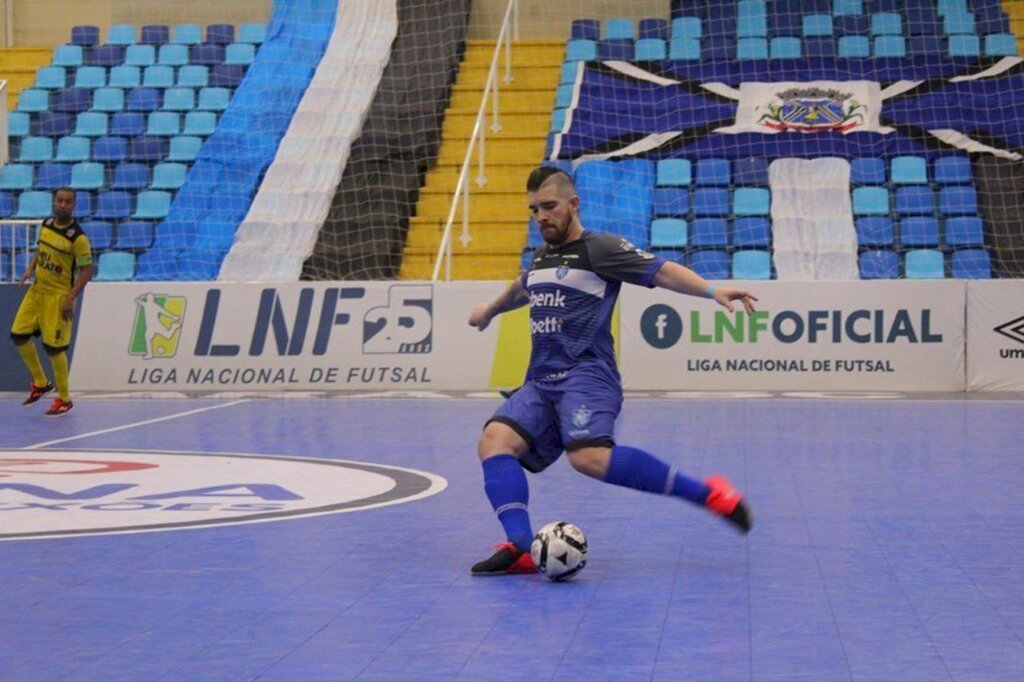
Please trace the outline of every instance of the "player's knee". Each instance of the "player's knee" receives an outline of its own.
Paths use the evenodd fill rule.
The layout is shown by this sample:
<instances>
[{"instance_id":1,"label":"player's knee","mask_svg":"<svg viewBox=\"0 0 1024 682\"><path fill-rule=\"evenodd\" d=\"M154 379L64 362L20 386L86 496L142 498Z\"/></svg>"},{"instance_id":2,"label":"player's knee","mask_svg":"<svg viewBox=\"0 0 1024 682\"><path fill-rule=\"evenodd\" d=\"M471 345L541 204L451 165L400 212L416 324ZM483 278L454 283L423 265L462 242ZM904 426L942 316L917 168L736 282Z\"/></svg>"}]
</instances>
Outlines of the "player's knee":
<instances>
[{"instance_id":1,"label":"player's knee","mask_svg":"<svg viewBox=\"0 0 1024 682\"><path fill-rule=\"evenodd\" d=\"M55 356L60 354L66 351L67 346L57 347L53 346L43 343L43 347L48 356Z\"/></svg>"},{"instance_id":2,"label":"player's knee","mask_svg":"<svg viewBox=\"0 0 1024 682\"><path fill-rule=\"evenodd\" d=\"M17 334L11 331L10 337L16 346L20 346L30 341L32 335L24 334Z\"/></svg>"},{"instance_id":3,"label":"player's knee","mask_svg":"<svg viewBox=\"0 0 1024 682\"><path fill-rule=\"evenodd\" d=\"M521 437L508 425L498 422L490 422L485 427L478 442L478 454L481 461L500 454L512 454L518 457L525 452L527 446Z\"/></svg>"},{"instance_id":4,"label":"player's knee","mask_svg":"<svg viewBox=\"0 0 1024 682\"><path fill-rule=\"evenodd\" d=\"M577 471L593 478L602 480L606 477L610 455L610 447L586 447L569 451L568 457L573 468Z\"/></svg>"}]
</instances>

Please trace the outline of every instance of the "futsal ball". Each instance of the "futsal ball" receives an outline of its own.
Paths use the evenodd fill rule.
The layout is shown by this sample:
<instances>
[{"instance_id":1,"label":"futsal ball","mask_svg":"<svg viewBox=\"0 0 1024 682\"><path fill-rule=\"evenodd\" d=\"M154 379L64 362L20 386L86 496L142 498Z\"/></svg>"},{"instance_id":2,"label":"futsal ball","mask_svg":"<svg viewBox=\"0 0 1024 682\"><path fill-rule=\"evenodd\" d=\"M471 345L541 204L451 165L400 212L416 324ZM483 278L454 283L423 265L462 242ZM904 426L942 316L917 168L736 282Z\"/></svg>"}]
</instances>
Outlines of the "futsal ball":
<instances>
[{"instance_id":1,"label":"futsal ball","mask_svg":"<svg viewBox=\"0 0 1024 682\"><path fill-rule=\"evenodd\" d=\"M573 524L564 521L550 523L541 528L534 538L531 545L531 555L538 570L552 581L559 581L570 579L585 568L588 550L588 543L583 531Z\"/></svg>"}]
</instances>

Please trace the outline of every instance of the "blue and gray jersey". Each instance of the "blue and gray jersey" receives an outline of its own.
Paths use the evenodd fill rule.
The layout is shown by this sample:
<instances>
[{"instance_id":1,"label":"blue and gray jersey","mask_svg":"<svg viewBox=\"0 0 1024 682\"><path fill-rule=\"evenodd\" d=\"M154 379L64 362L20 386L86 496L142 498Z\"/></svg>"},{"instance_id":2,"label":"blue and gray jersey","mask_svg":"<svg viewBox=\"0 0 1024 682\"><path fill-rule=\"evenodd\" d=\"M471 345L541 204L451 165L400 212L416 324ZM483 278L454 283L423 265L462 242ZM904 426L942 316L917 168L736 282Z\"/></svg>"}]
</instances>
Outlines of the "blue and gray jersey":
<instances>
[{"instance_id":1,"label":"blue and gray jersey","mask_svg":"<svg viewBox=\"0 0 1024 682\"><path fill-rule=\"evenodd\" d=\"M651 287L655 275L666 260L637 248L619 235L584 231L582 238L558 247L543 245L535 252L530 268L522 274L522 283L529 297L532 353L526 380L555 381L565 377L572 368L581 362L594 359L604 361L614 372L616 367L611 329L612 313L622 282Z\"/></svg>"}]
</instances>

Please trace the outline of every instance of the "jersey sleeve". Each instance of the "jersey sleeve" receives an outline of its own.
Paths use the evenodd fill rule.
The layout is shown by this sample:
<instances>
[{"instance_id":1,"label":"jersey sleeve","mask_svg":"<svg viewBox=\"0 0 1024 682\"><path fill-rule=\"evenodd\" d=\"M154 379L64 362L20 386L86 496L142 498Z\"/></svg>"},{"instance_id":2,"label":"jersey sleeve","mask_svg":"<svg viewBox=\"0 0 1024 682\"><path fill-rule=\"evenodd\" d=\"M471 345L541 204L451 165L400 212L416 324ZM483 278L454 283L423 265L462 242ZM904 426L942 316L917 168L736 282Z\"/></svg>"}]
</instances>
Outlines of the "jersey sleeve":
<instances>
[{"instance_id":1,"label":"jersey sleeve","mask_svg":"<svg viewBox=\"0 0 1024 682\"><path fill-rule=\"evenodd\" d=\"M617 235L602 233L597 233L588 245L588 254L593 271L605 279L652 287L655 275L665 262L664 258L640 249L626 239Z\"/></svg>"},{"instance_id":2,"label":"jersey sleeve","mask_svg":"<svg viewBox=\"0 0 1024 682\"><path fill-rule=\"evenodd\" d=\"M74 255L76 267L81 268L92 264L92 256L90 243L84 233L74 240L72 248Z\"/></svg>"}]
</instances>

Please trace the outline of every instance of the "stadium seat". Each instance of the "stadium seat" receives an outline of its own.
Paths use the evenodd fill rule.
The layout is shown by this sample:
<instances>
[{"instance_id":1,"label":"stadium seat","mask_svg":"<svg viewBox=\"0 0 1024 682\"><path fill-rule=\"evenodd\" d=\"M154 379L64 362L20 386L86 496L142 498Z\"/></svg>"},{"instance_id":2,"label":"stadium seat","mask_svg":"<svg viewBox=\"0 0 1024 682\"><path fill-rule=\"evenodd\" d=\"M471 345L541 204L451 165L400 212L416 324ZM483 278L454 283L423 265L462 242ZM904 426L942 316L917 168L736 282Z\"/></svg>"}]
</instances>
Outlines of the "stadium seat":
<instances>
[{"instance_id":1,"label":"stadium seat","mask_svg":"<svg viewBox=\"0 0 1024 682\"><path fill-rule=\"evenodd\" d=\"M20 148L19 161L23 163L38 163L52 160L53 156L53 141L48 137L27 137L22 140Z\"/></svg>"},{"instance_id":2,"label":"stadium seat","mask_svg":"<svg viewBox=\"0 0 1024 682\"><path fill-rule=\"evenodd\" d=\"M72 166L70 186L77 190L98 190L105 187L105 175L103 165L98 162L87 162L77 163Z\"/></svg>"},{"instance_id":3,"label":"stadium seat","mask_svg":"<svg viewBox=\"0 0 1024 682\"><path fill-rule=\"evenodd\" d=\"M17 110L26 113L31 113L45 111L49 109L49 91L40 89L26 89L19 92Z\"/></svg>"},{"instance_id":4,"label":"stadium seat","mask_svg":"<svg viewBox=\"0 0 1024 682\"><path fill-rule=\"evenodd\" d=\"M590 40L597 41L600 37L600 21L596 19L583 18L585 19L577 19L572 21L570 27L570 40Z\"/></svg>"},{"instance_id":5,"label":"stadium seat","mask_svg":"<svg viewBox=\"0 0 1024 682\"><path fill-rule=\"evenodd\" d=\"M949 216L970 215L977 215L978 211L977 197L974 188L969 186L949 186L940 188L939 195L939 210L941 214Z\"/></svg>"},{"instance_id":6,"label":"stadium seat","mask_svg":"<svg viewBox=\"0 0 1024 682\"><path fill-rule=\"evenodd\" d=\"M120 224L114 248L129 251L137 251L148 249L153 245L154 237L154 224L146 221L129 221ZM140 204L142 199L140 195Z\"/></svg>"},{"instance_id":7,"label":"stadium seat","mask_svg":"<svg viewBox=\"0 0 1024 682\"><path fill-rule=\"evenodd\" d=\"M984 230L982 220L975 216L949 218L945 224L945 245L955 248L974 247L984 246Z\"/></svg>"},{"instance_id":8,"label":"stadium seat","mask_svg":"<svg viewBox=\"0 0 1024 682\"><path fill-rule=\"evenodd\" d=\"M733 253L732 260L732 275L733 279L766 280L771 279L771 255L767 251L757 250L740 250Z\"/></svg>"},{"instance_id":9,"label":"stadium seat","mask_svg":"<svg viewBox=\"0 0 1024 682\"><path fill-rule=\"evenodd\" d=\"M578 68L577 62L571 62L567 61L562 64L560 73L561 75L559 85L569 84L575 82Z\"/></svg>"},{"instance_id":10,"label":"stadium seat","mask_svg":"<svg viewBox=\"0 0 1024 682\"><path fill-rule=\"evenodd\" d=\"M153 177L151 185L151 189L160 190L177 190L184 184L187 172L187 168L184 164L172 162L164 162L156 165L153 170Z\"/></svg>"},{"instance_id":11,"label":"stadium seat","mask_svg":"<svg viewBox=\"0 0 1024 682\"><path fill-rule=\"evenodd\" d=\"M266 32L266 25L261 23L247 23L240 26L237 38L237 42L244 43L248 43L258 45L264 43Z\"/></svg>"},{"instance_id":12,"label":"stadium seat","mask_svg":"<svg viewBox=\"0 0 1024 682\"><path fill-rule=\"evenodd\" d=\"M95 279L99 281L129 281L133 279L135 267L135 254L117 251L106 251L101 253L97 262L97 271Z\"/></svg>"},{"instance_id":13,"label":"stadium seat","mask_svg":"<svg viewBox=\"0 0 1024 682\"><path fill-rule=\"evenodd\" d=\"M182 135L171 138L168 151L167 161L180 162L184 162L188 163L194 161L202 145L202 138L195 136Z\"/></svg>"},{"instance_id":14,"label":"stadium seat","mask_svg":"<svg viewBox=\"0 0 1024 682\"><path fill-rule=\"evenodd\" d=\"M730 167L730 163L728 159L715 158L705 158L697 161L696 166L696 186L728 186L731 180Z\"/></svg>"},{"instance_id":15,"label":"stadium seat","mask_svg":"<svg viewBox=\"0 0 1024 682\"><path fill-rule=\"evenodd\" d=\"M761 187L748 187L736 189L733 198L733 214L737 216L768 216L770 213L770 193L768 189Z\"/></svg>"},{"instance_id":16,"label":"stadium seat","mask_svg":"<svg viewBox=\"0 0 1024 682\"><path fill-rule=\"evenodd\" d=\"M905 252L905 274L908 279L940 279L945 278L945 266L943 254L939 251L931 249L918 249Z\"/></svg>"},{"instance_id":17,"label":"stadium seat","mask_svg":"<svg viewBox=\"0 0 1024 682\"><path fill-rule=\"evenodd\" d=\"M212 68L209 85L215 87L235 88L240 85L245 74L245 67L233 64L218 64Z\"/></svg>"},{"instance_id":18,"label":"stadium seat","mask_svg":"<svg viewBox=\"0 0 1024 682\"><path fill-rule=\"evenodd\" d=\"M853 199L853 212L855 216L872 215L888 215L890 211L888 190L883 187L864 186L854 188L852 195Z\"/></svg>"},{"instance_id":19,"label":"stadium seat","mask_svg":"<svg viewBox=\"0 0 1024 682\"><path fill-rule=\"evenodd\" d=\"M0 217L12 217L15 211L14 207L15 205L14 196L9 192L0 192Z\"/></svg>"},{"instance_id":20,"label":"stadium seat","mask_svg":"<svg viewBox=\"0 0 1024 682\"><path fill-rule=\"evenodd\" d=\"M227 45L235 42L235 27L230 24L212 24L207 27L206 36L206 42L218 45Z\"/></svg>"},{"instance_id":21,"label":"stadium seat","mask_svg":"<svg viewBox=\"0 0 1024 682\"><path fill-rule=\"evenodd\" d=\"M92 98L92 91L85 89L72 87L61 90L54 91L51 109L56 112L76 114L89 110Z\"/></svg>"},{"instance_id":22,"label":"stadium seat","mask_svg":"<svg viewBox=\"0 0 1024 682\"><path fill-rule=\"evenodd\" d=\"M874 39L873 57L906 57L906 46L905 39L901 36L880 35Z\"/></svg>"},{"instance_id":23,"label":"stadium seat","mask_svg":"<svg viewBox=\"0 0 1024 682\"><path fill-rule=\"evenodd\" d=\"M169 88L174 86L175 82L175 71L173 67L160 64L147 67L143 74L142 86L148 88ZM182 67L183 69L188 67Z\"/></svg>"},{"instance_id":24,"label":"stadium seat","mask_svg":"<svg viewBox=\"0 0 1024 682\"><path fill-rule=\"evenodd\" d=\"M933 217L914 217L901 220L899 226L899 236L900 246L904 248L934 248L939 246L939 234L938 223Z\"/></svg>"},{"instance_id":25,"label":"stadium seat","mask_svg":"<svg viewBox=\"0 0 1024 682\"><path fill-rule=\"evenodd\" d=\"M255 46L245 43L234 43L226 47L224 61L225 64L244 65L249 65L255 60ZM661 50L663 54L665 50L664 41L661 41Z\"/></svg>"},{"instance_id":26,"label":"stadium seat","mask_svg":"<svg viewBox=\"0 0 1024 682\"><path fill-rule=\"evenodd\" d=\"M611 18L604 21L603 30L604 28L604 39L609 40L626 39L631 41L634 37L634 25L632 19L619 17L621 18Z\"/></svg>"},{"instance_id":27,"label":"stadium seat","mask_svg":"<svg viewBox=\"0 0 1024 682\"><path fill-rule=\"evenodd\" d=\"M164 45L159 48L157 63L161 65L176 67L183 66L189 63L189 55L188 46L181 44L172 43Z\"/></svg>"},{"instance_id":28,"label":"stadium seat","mask_svg":"<svg viewBox=\"0 0 1024 682\"><path fill-rule=\"evenodd\" d=\"M901 216L931 216L934 212L934 198L930 187L912 186L904 186L896 189L895 194L895 211Z\"/></svg>"},{"instance_id":29,"label":"stadium seat","mask_svg":"<svg viewBox=\"0 0 1024 682\"><path fill-rule=\"evenodd\" d=\"M166 217L169 211L171 202L171 196L170 192L155 190L142 191L138 196L136 210L132 218L147 220L162 219Z\"/></svg>"},{"instance_id":30,"label":"stadium seat","mask_svg":"<svg viewBox=\"0 0 1024 682\"><path fill-rule=\"evenodd\" d=\"M82 223L82 230L87 236L93 252L104 251L111 248L113 243L113 227L110 222L102 221L94 221L90 220Z\"/></svg>"},{"instance_id":31,"label":"stadium seat","mask_svg":"<svg viewBox=\"0 0 1024 682\"><path fill-rule=\"evenodd\" d=\"M205 137L213 134L216 128L217 119L215 114L211 112L201 111L190 111L185 116L184 128L182 132L183 135Z\"/></svg>"},{"instance_id":32,"label":"stadium seat","mask_svg":"<svg viewBox=\"0 0 1024 682\"><path fill-rule=\"evenodd\" d=\"M107 87L98 89L94 93L93 97L92 110L98 112L116 112L124 109L124 89Z\"/></svg>"},{"instance_id":33,"label":"stadium seat","mask_svg":"<svg viewBox=\"0 0 1024 682\"><path fill-rule=\"evenodd\" d=\"M759 217L742 217L734 220L732 234L732 243L734 247L744 248L768 249L771 244L771 224L767 218Z\"/></svg>"},{"instance_id":34,"label":"stadium seat","mask_svg":"<svg viewBox=\"0 0 1024 682\"><path fill-rule=\"evenodd\" d=\"M883 159L877 158L857 158L852 160L850 164L851 172L850 183L856 185L878 185L886 183L886 165Z\"/></svg>"},{"instance_id":35,"label":"stadium seat","mask_svg":"<svg viewBox=\"0 0 1024 682\"><path fill-rule=\"evenodd\" d=\"M109 29L106 44L127 46L136 43L136 31L134 25L124 24L114 24Z\"/></svg>"},{"instance_id":36,"label":"stadium seat","mask_svg":"<svg viewBox=\"0 0 1024 682\"><path fill-rule=\"evenodd\" d=\"M724 217L729 215L730 208L729 193L728 189L710 188L702 188L695 191L693 199L694 213L695 217Z\"/></svg>"},{"instance_id":37,"label":"stadium seat","mask_svg":"<svg viewBox=\"0 0 1024 682\"><path fill-rule=\"evenodd\" d=\"M196 107L197 110L210 111L225 111L230 103L231 93L227 88L211 87L205 87L200 90Z\"/></svg>"},{"instance_id":38,"label":"stadium seat","mask_svg":"<svg viewBox=\"0 0 1024 682\"><path fill-rule=\"evenodd\" d=\"M69 114L53 112L39 112L33 134L41 136L56 137L63 137L71 134L73 130L73 123L74 119Z\"/></svg>"},{"instance_id":39,"label":"stadium seat","mask_svg":"<svg viewBox=\"0 0 1024 682\"><path fill-rule=\"evenodd\" d=\"M589 61L597 59L597 42L593 40L572 40L567 44L565 61Z\"/></svg>"},{"instance_id":40,"label":"stadium seat","mask_svg":"<svg viewBox=\"0 0 1024 682\"><path fill-rule=\"evenodd\" d=\"M561 131L565 123L567 108L557 108L552 111L552 116L550 128L550 132L557 132ZM197 109L202 110L206 109L208 107L197 106Z\"/></svg>"},{"instance_id":41,"label":"stadium seat","mask_svg":"<svg viewBox=\"0 0 1024 682\"><path fill-rule=\"evenodd\" d=\"M652 209L654 217L665 217L684 218L688 216L690 209L689 191L684 187L656 187L653 194L652 203Z\"/></svg>"},{"instance_id":42,"label":"stadium seat","mask_svg":"<svg viewBox=\"0 0 1024 682\"><path fill-rule=\"evenodd\" d=\"M963 249L953 252L951 259L951 269L953 278L966 279L991 279L991 264L988 252L983 249Z\"/></svg>"},{"instance_id":43,"label":"stadium seat","mask_svg":"<svg viewBox=\"0 0 1024 682\"><path fill-rule=\"evenodd\" d=\"M801 42L799 38L784 36L772 38L770 42L770 59L796 59L801 58L802 54Z\"/></svg>"},{"instance_id":44,"label":"stadium seat","mask_svg":"<svg viewBox=\"0 0 1024 682\"><path fill-rule=\"evenodd\" d=\"M935 162L933 172L935 182L939 184L970 184L972 180L971 164L968 158L963 156L946 156L938 158Z\"/></svg>"},{"instance_id":45,"label":"stadium seat","mask_svg":"<svg viewBox=\"0 0 1024 682\"><path fill-rule=\"evenodd\" d=\"M161 102L161 91L157 88L141 87L129 90L125 103L124 108L129 111L147 113L152 112L160 108Z\"/></svg>"},{"instance_id":46,"label":"stadium seat","mask_svg":"<svg viewBox=\"0 0 1024 682\"><path fill-rule=\"evenodd\" d=\"M110 68L108 85L115 88L128 89L139 87L141 83L140 78L140 67L132 65L123 65Z\"/></svg>"},{"instance_id":47,"label":"stadium seat","mask_svg":"<svg viewBox=\"0 0 1024 682\"><path fill-rule=\"evenodd\" d=\"M900 273L899 260L897 254L888 250L868 250L860 254L859 261L861 278L866 280L881 279L897 279Z\"/></svg>"},{"instance_id":48,"label":"stadium seat","mask_svg":"<svg viewBox=\"0 0 1024 682\"><path fill-rule=\"evenodd\" d=\"M658 161L656 169L656 184L659 186L689 186L691 183L691 162L686 159L667 159Z\"/></svg>"},{"instance_id":49,"label":"stadium seat","mask_svg":"<svg viewBox=\"0 0 1024 682\"><path fill-rule=\"evenodd\" d=\"M85 25L73 26L71 30L71 45L83 48L93 47L99 44L100 36L100 30L97 26Z\"/></svg>"},{"instance_id":50,"label":"stadium seat","mask_svg":"<svg viewBox=\"0 0 1024 682\"><path fill-rule=\"evenodd\" d=\"M769 184L768 167L767 160L762 157L755 157L753 158L744 158L734 161L734 171L732 181L736 186L766 186Z\"/></svg>"},{"instance_id":51,"label":"stadium seat","mask_svg":"<svg viewBox=\"0 0 1024 682\"><path fill-rule=\"evenodd\" d=\"M21 137L29 135L31 116L26 112L16 111L12 111L7 114L7 126L8 134L13 137Z\"/></svg>"},{"instance_id":52,"label":"stadium seat","mask_svg":"<svg viewBox=\"0 0 1024 682\"><path fill-rule=\"evenodd\" d=\"M67 86L67 73L65 67L55 66L47 66L37 70L33 88L44 90L53 90L62 89Z\"/></svg>"},{"instance_id":53,"label":"stadium seat","mask_svg":"<svg viewBox=\"0 0 1024 682\"><path fill-rule=\"evenodd\" d=\"M802 25L802 34L804 37L825 36L832 36L833 32L832 19L830 15L820 14L822 15L809 14L803 16Z\"/></svg>"},{"instance_id":54,"label":"stadium seat","mask_svg":"<svg viewBox=\"0 0 1024 682\"><path fill-rule=\"evenodd\" d=\"M223 45L205 43L191 47L189 63L213 67L212 66L223 64L225 55L225 49Z\"/></svg>"},{"instance_id":55,"label":"stadium seat","mask_svg":"<svg viewBox=\"0 0 1024 682\"><path fill-rule=\"evenodd\" d=\"M147 120L147 125L145 134L151 136L163 136L170 137L179 134L181 123L179 113L162 111L150 114Z\"/></svg>"},{"instance_id":56,"label":"stadium seat","mask_svg":"<svg viewBox=\"0 0 1024 682\"><path fill-rule=\"evenodd\" d=\"M170 39L170 31L168 25L144 25L141 29L139 43L150 46L160 46L168 43Z\"/></svg>"},{"instance_id":57,"label":"stadium seat","mask_svg":"<svg viewBox=\"0 0 1024 682\"><path fill-rule=\"evenodd\" d=\"M688 226L686 220L675 218L659 218L651 222L650 247L655 248L686 248Z\"/></svg>"},{"instance_id":58,"label":"stadium seat","mask_svg":"<svg viewBox=\"0 0 1024 682\"><path fill-rule=\"evenodd\" d=\"M953 13L945 15L943 22L943 28L945 33L950 36L959 35L975 35L975 27L973 15L969 12L963 13Z\"/></svg>"},{"instance_id":59,"label":"stadium seat","mask_svg":"<svg viewBox=\"0 0 1024 682\"><path fill-rule=\"evenodd\" d=\"M986 35L984 39L984 56L1017 56L1017 48L1016 39L1014 35L1007 33Z\"/></svg>"},{"instance_id":60,"label":"stadium seat","mask_svg":"<svg viewBox=\"0 0 1024 682\"><path fill-rule=\"evenodd\" d=\"M162 161L166 157L167 147L167 142L163 137L143 136L130 138L128 146L127 160L152 164Z\"/></svg>"},{"instance_id":61,"label":"stadium seat","mask_svg":"<svg viewBox=\"0 0 1024 682\"><path fill-rule=\"evenodd\" d=\"M636 40L634 57L635 61L643 61L662 60L666 58L667 54L667 48L664 40L651 38ZM227 57L224 63L229 63Z\"/></svg>"},{"instance_id":62,"label":"stadium seat","mask_svg":"<svg viewBox=\"0 0 1024 682\"><path fill-rule=\"evenodd\" d=\"M768 40L762 37L741 37L737 42L737 49L736 58L742 60L762 60L768 58Z\"/></svg>"},{"instance_id":63,"label":"stadium seat","mask_svg":"<svg viewBox=\"0 0 1024 682\"><path fill-rule=\"evenodd\" d=\"M18 219L24 219L45 218L51 214L53 201L51 193L42 191L30 191L22 193L18 198L17 205L17 210L13 216Z\"/></svg>"},{"instance_id":64,"label":"stadium seat","mask_svg":"<svg viewBox=\"0 0 1024 682\"><path fill-rule=\"evenodd\" d=\"M978 57L981 53L981 43L979 37L975 35L950 35L948 42L948 52L950 57Z\"/></svg>"},{"instance_id":65,"label":"stadium seat","mask_svg":"<svg viewBox=\"0 0 1024 682\"><path fill-rule=\"evenodd\" d=\"M727 252L718 250L705 250L692 253L689 259L689 267L702 277L712 280L719 280L730 279L731 273L731 260Z\"/></svg>"},{"instance_id":66,"label":"stadium seat","mask_svg":"<svg viewBox=\"0 0 1024 682\"><path fill-rule=\"evenodd\" d=\"M873 14L871 20L871 36L900 36L903 34L902 29L902 18L900 14L891 11Z\"/></svg>"},{"instance_id":67,"label":"stadium seat","mask_svg":"<svg viewBox=\"0 0 1024 682\"><path fill-rule=\"evenodd\" d=\"M702 36L702 27L700 17L686 16L688 17L677 17L671 21L670 34L670 39L685 38L700 39Z\"/></svg>"},{"instance_id":68,"label":"stadium seat","mask_svg":"<svg viewBox=\"0 0 1024 682\"><path fill-rule=\"evenodd\" d=\"M759 38L766 39L768 32L767 18L766 15L748 15L737 17L736 35L741 41L745 38Z\"/></svg>"},{"instance_id":69,"label":"stadium seat","mask_svg":"<svg viewBox=\"0 0 1024 682\"><path fill-rule=\"evenodd\" d=\"M913 156L899 156L893 158L890 163L891 174L890 175L893 185L916 184L926 184L928 180L927 175L926 161L923 157Z\"/></svg>"},{"instance_id":70,"label":"stadium seat","mask_svg":"<svg viewBox=\"0 0 1024 682\"><path fill-rule=\"evenodd\" d=\"M838 15L833 17L833 29L834 35L838 38L844 37L867 36L870 31L870 16L857 14L859 15Z\"/></svg>"},{"instance_id":71,"label":"stadium seat","mask_svg":"<svg viewBox=\"0 0 1024 682\"><path fill-rule=\"evenodd\" d=\"M84 52L82 47L77 45L61 45L54 48L54 55L52 61L52 66L65 67L76 67L83 64L84 56Z\"/></svg>"},{"instance_id":72,"label":"stadium seat","mask_svg":"<svg viewBox=\"0 0 1024 682\"><path fill-rule=\"evenodd\" d=\"M126 50L124 65L128 66L143 67L154 65L156 62L156 48L152 45L143 45L138 44L129 46Z\"/></svg>"},{"instance_id":73,"label":"stadium seat","mask_svg":"<svg viewBox=\"0 0 1024 682\"><path fill-rule=\"evenodd\" d=\"M100 162L110 164L121 162L126 158L127 152L127 143L125 138L117 136L105 136L96 139L93 145L92 160Z\"/></svg>"},{"instance_id":74,"label":"stadium seat","mask_svg":"<svg viewBox=\"0 0 1024 682\"><path fill-rule=\"evenodd\" d=\"M67 136L59 139L58 141L55 159L62 162L82 162L90 160L91 140L86 137Z\"/></svg>"},{"instance_id":75,"label":"stadium seat","mask_svg":"<svg viewBox=\"0 0 1024 682\"><path fill-rule=\"evenodd\" d=\"M669 44L669 59L676 60L699 60L701 57L701 41L696 38L673 38Z\"/></svg>"},{"instance_id":76,"label":"stadium seat","mask_svg":"<svg viewBox=\"0 0 1024 682\"><path fill-rule=\"evenodd\" d=\"M145 118L144 114L137 112L117 112L110 117L108 132L109 135L125 137L133 137L144 134L145 129Z\"/></svg>"},{"instance_id":77,"label":"stadium seat","mask_svg":"<svg viewBox=\"0 0 1024 682\"><path fill-rule=\"evenodd\" d=\"M93 217L100 220L123 220L128 218L132 212L132 196L130 192L112 190L99 193L97 200L96 207L93 213Z\"/></svg>"},{"instance_id":78,"label":"stadium seat","mask_svg":"<svg viewBox=\"0 0 1024 682\"><path fill-rule=\"evenodd\" d=\"M651 39L666 41L670 38L670 31L669 24L665 19L655 18L647 18L639 20L637 36L638 40Z\"/></svg>"},{"instance_id":79,"label":"stadium seat","mask_svg":"<svg viewBox=\"0 0 1024 682\"><path fill-rule=\"evenodd\" d=\"M698 218L689 226L688 237L688 246L695 248L712 247L728 247L729 243L728 221L722 218Z\"/></svg>"},{"instance_id":80,"label":"stadium seat","mask_svg":"<svg viewBox=\"0 0 1024 682\"><path fill-rule=\"evenodd\" d=\"M123 64L124 60L125 48L121 45L101 45L86 52L85 64L92 66L99 66L108 68Z\"/></svg>"},{"instance_id":81,"label":"stadium seat","mask_svg":"<svg viewBox=\"0 0 1024 682\"><path fill-rule=\"evenodd\" d=\"M9 163L0 168L0 190L12 190L16 191L32 189L34 184L34 166L27 164Z\"/></svg>"},{"instance_id":82,"label":"stadium seat","mask_svg":"<svg viewBox=\"0 0 1024 682\"><path fill-rule=\"evenodd\" d=\"M862 0L833 0L833 7L832 12L834 16L853 15L861 15L864 13Z\"/></svg>"},{"instance_id":83,"label":"stadium seat","mask_svg":"<svg viewBox=\"0 0 1024 682\"><path fill-rule=\"evenodd\" d=\"M122 162L116 166L111 184L111 189L118 190L140 190L149 186L150 182L150 174L148 165L144 163L132 162Z\"/></svg>"},{"instance_id":84,"label":"stadium seat","mask_svg":"<svg viewBox=\"0 0 1024 682\"><path fill-rule=\"evenodd\" d=\"M190 45L199 44L202 40L202 33L199 24L181 24L175 26L173 30L173 43L183 45Z\"/></svg>"},{"instance_id":85,"label":"stadium seat","mask_svg":"<svg viewBox=\"0 0 1024 682\"><path fill-rule=\"evenodd\" d=\"M858 246L867 248L892 247L895 242L894 229L892 221L888 216L872 216L859 218L855 222Z\"/></svg>"}]
</instances>

